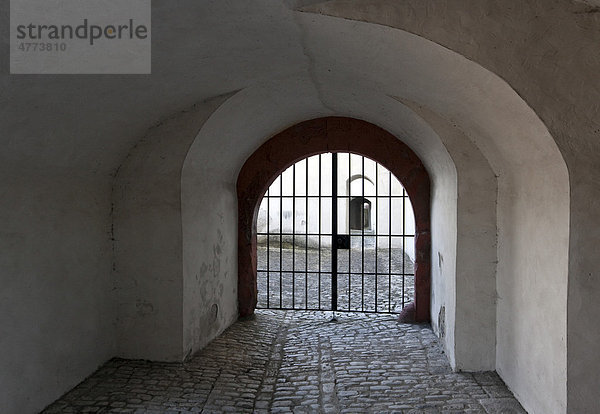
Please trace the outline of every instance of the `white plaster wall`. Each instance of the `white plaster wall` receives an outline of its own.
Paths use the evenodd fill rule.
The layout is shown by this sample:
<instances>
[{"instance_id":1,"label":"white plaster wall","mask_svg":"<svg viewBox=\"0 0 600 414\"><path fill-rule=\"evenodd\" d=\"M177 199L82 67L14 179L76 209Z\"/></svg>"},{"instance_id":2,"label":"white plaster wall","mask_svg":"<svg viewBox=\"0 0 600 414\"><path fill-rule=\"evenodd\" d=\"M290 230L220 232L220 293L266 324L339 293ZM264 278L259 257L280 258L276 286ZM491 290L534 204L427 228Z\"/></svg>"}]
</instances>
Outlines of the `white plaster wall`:
<instances>
[{"instance_id":1,"label":"white plaster wall","mask_svg":"<svg viewBox=\"0 0 600 414\"><path fill-rule=\"evenodd\" d=\"M297 111L309 117L319 112L306 110L319 104L311 87L300 79L294 78L273 90L257 87L239 91L217 108L200 130L187 154L183 168L181 180L182 225L183 231L183 284L184 352L188 355L200 349L237 319L237 206L236 185L238 173L248 156L274 132L305 117L298 117ZM295 99L291 104L281 91L292 87ZM293 109L281 109L290 105Z\"/></svg>"},{"instance_id":2,"label":"white plaster wall","mask_svg":"<svg viewBox=\"0 0 600 414\"><path fill-rule=\"evenodd\" d=\"M562 218L569 209L568 192L565 188L565 177L557 176L552 168L545 169L538 164L530 167L524 166L517 176L500 177L498 201L499 238L498 255L498 297L497 370L528 411L535 413L565 413L566 409L566 319L567 285L566 274L569 261L562 255L549 255L549 251L556 246L568 251L568 225ZM550 390L549 394L536 398L541 390ZM546 205L554 205L555 209L546 209Z\"/></svg>"},{"instance_id":3,"label":"white plaster wall","mask_svg":"<svg viewBox=\"0 0 600 414\"><path fill-rule=\"evenodd\" d=\"M570 173L577 177L591 177L587 179L572 179L572 199L583 200L582 204L576 206L577 214L572 216L570 224L571 235L569 246L571 252L569 265L570 271L569 284L567 333L568 371L568 411L589 414L594 414L598 408L597 392L600 381L600 369L597 369L598 359L597 345L600 339L600 321L597 316L600 312L598 265L598 241L600 241L600 226L593 223L600 223L600 163L583 162L570 169Z\"/></svg>"},{"instance_id":4,"label":"white plaster wall","mask_svg":"<svg viewBox=\"0 0 600 414\"><path fill-rule=\"evenodd\" d=\"M569 235L569 180L566 165L546 127L523 101L518 100L511 104L507 102L515 93L509 89L499 89L494 93L493 103L487 108L480 106L486 121L476 116L462 121L462 126L487 158L498 179L497 209L498 247L498 264L496 277L497 301L496 370L528 411L534 413L563 413L567 411L566 369L567 365L566 324ZM491 139L490 136L503 134L503 140ZM492 90L491 78L487 87ZM452 119L459 115L453 111ZM504 119L503 113L511 120Z\"/></svg>"},{"instance_id":5,"label":"white plaster wall","mask_svg":"<svg viewBox=\"0 0 600 414\"><path fill-rule=\"evenodd\" d=\"M209 153L203 148L204 159L186 163L182 179L182 195L183 255L184 264L183 283L184 294L183 301L184 335L183 344L186 355L190 355L204 346L238 318L237 275L237 203L235 183L225 179L229 174L216 166L208 167L211 163Z\"/></svg>"},{"instance_id":6,"label":"white plaster wall","mask_svg":"<svg viewBox=\"0 0 600 414\"><path fill-rule=\"evenodd\" d=\"M187 357L203 347L233 323L238 318L237 275L237 215L236 176L232 171L231 158L237 156L234 142L224 137L229 133L237 133L243 139L244 129L234 132L220 122L224 107L228 106L233 98L241 92L209 100L212 109L190 146L182 167L181 181L181 202L183 238L183 350Z\"/></svg>"},{"instance_id":7,"label":"white plaster wall","mask_svg":"<svg viewBox=\"0 0 600 414\"><path fill-rule=\"evenodd\" d=\"M445 282L446 286L439 287L438 291L446 294L449 305L446 315L449 337L446 341L447 353L451 358L451 365L458 370L496 370L496 286L497 240L496 213L497 183L496 178L486 158L457 125L451 123L424 107L408 102L406 104L427 121L442 139L452 158L457 170L458 189L454 195L457 199L452 203L457 227L455 254L449 258L440 251L432 253L432 274L440 273L441 279L449 266L456 266L455 277ZM437 232L447 227L443 221L432 227ZM449 191L445 188L456 188L456 184L450 185L445 183L438 191ZM438 321L433 315L432 321L434 327L440 335ZM471 317L476 311L478 318ZM437 296L435 290L431 294ZM448 177L454 176L448 173Z\"/></svg>"},{"instance_id":8,"label":"white plaster wall","mask_svg":"<svg viewBox=\"0 0 600 414\"><path fill-rule=\"evenodd\" d=\"M432 246L431 269L431 319L432 327L444 346L445 353L452 367L456 367L456 340L455 336L456 318L456 281L457 223L457 184L456 167L453 168L433 177L432 182L431 228Z\"/></svg>"},{"instance_id":9,"label":"white plaster wall","mask_svg":"<svg viewBox=\"0 0 600 414\"><path fill-rule=\"evenodd\" d=\"M188 344L191 330L197 342L205 342L215 336L206 330L199 330L198 321L185 317L191 307L195 313L208 313L214 300L200 296L191 304L184 300L190 292L196 290L199 282L184 279L183 254L183 228L181 204L181 173L187 152L202 125L212 112L226 97L218 98L197 104L187 110L165 119L147 132L131 151L120 167L113 186L114 271L118 300L118 355L123 357L167 361L180 361L189 353ZM231 323L230 319L226 321L213 321L217 331ZM193 247L198 251L208 250L201 239ZM212 204L207 194L199 193L203 204ZM184 331L186 335L184 346Z\"/></svg>"},{"instance_id":10,"label":"white plaster wall","mask_svg":"<svg viewBox=\"0 0 600 414\"><path fill-rule=\"evenodd\" d=\"M497 180L487 160L475 146L457 129L447 135L448 140L456 140L452 154L459 169L457 238L456 301L456 369L468 371L494 370L496 366L496 310L497 218L496 213L497 191Z\"/></svg>"},{"instance_id":11,"label":"white plaster wall","mask_svg":"<svg viewBox=\"0 0 600 414\"><path fill-rule=\"evenodd\" d=\"M0 175L0 353L0 412L8 414L36 413L67 391L113 356L115 351L114 304L110 274L110 189L108 180L97 176L81 176L72 171L50 170L38 173L5 169Z\"/></svg>"}]
</instances>

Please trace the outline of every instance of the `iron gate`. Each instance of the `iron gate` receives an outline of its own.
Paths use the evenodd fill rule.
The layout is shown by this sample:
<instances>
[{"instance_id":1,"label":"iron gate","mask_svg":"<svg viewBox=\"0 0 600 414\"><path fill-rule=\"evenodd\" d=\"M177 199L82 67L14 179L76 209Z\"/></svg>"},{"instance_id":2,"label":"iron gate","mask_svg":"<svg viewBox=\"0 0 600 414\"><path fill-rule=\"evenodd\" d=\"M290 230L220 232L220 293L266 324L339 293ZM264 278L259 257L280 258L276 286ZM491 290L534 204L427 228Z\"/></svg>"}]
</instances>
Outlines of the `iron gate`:
<instances>
[{"instance_id":1,"label":"iron gate","mask_svg":"<svg viewBox=\"0 0 600 414\"><path fill-rule=\"evenodd\" d=\"M402 185L385 167L364 156L346 153L326 153L304 159L291 166L275 179L262 199L257 220L257 262L258 308L360 312L397 313L414 298L414 217L410 201Z\"/></svg>"}]
</instances>

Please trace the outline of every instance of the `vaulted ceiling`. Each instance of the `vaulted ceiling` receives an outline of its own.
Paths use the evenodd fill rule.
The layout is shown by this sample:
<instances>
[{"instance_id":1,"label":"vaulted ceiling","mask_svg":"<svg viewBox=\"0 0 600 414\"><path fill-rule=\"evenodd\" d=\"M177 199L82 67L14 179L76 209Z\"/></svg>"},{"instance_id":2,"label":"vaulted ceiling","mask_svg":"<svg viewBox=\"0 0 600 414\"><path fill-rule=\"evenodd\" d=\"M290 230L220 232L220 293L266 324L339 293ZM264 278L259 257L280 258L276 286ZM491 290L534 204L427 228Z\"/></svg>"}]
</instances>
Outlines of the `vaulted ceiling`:
<instances>
[{"instance_id":1,"label":"vaulted ceiling","mask_svg":"<svg viewBox=\"0 0 600 414\"><path fill-rule=\"evenodd\" d=\"M13 169L24 166L29 169L63 168L109 176L115 171L136 141L155 123L207 98L278 80L306 81L323 105L356 87L360 87L419 102L426 89L414 84L415 79L409 72L422 71L423 83L440 62L417 62L411 68L410 56L401 57L393 55L399 50L393 27L408 31L436 42L473 60L507 80L549 127L568 163L571 157L585 158L599 152L600 122L597 116L600 97L600 14L593 4L563 0L516 1L472 0L464 2L408 0L392 2L386 0L334 1L183 1L173 8L171 2L154 0L152 21L152 75L85 76L7 75L7 64L0 80L0 127L3 149L0 155L2 164ZM4 7L0 35L7 40L8 7ZM386 65L395 64L394 59L405 62L393 72ZM2 61L8 62L8 47L2 48ZM295 100L281 90L281 99Z\"/></svg>"}]
</instances>

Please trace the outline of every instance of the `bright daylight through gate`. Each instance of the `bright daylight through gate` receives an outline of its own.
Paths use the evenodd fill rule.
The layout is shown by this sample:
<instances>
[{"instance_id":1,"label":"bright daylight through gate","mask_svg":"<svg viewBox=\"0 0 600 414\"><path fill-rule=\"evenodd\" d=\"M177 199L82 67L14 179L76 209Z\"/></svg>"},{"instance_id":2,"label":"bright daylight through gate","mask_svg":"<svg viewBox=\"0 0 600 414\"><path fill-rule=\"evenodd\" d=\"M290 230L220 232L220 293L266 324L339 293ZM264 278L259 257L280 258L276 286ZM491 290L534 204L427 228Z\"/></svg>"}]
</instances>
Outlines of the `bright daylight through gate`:
<instances>
[{"instance_id":1,"label":"bright daylight through gate","mask_svg":"<svg viewBox=\"0 0 600 414\"><path fill-rule=\"evenodd\" d=\"M412 206L403 186L389 170L370 159L359 155L346 153L325 153L304 159L291 166L275 179L262 199L257 220L257 264L258 308L310 310L329 310L363 312L398 313L414 299L414 241L415 227Z\"/></svg>"}]
</instances>

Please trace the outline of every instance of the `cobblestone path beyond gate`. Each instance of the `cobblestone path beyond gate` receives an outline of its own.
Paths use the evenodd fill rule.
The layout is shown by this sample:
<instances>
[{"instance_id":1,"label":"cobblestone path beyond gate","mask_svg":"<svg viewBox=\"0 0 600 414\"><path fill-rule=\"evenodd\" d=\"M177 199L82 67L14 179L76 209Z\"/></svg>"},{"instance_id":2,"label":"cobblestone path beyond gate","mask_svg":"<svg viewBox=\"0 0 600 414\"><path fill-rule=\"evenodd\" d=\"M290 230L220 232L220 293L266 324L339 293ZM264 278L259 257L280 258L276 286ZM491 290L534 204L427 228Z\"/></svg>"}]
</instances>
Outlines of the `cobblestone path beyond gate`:
<instances>
[{"instance_id":1,"label":"cobblestone path beyond gate","mask_svg":"<svg viewBox=\"0 0 600 414\"><path fill-rule=\"evenodd\" d=\"M329 322L331 312L285 311L259 310L254 317L236 323L186 363L162 363L134 360L112 359L89 378L46 409L43 413L78 413L82 412L113 413L224 413L454 413L525 413L496 373L453 373L434 334L427 325L398 324L393 315L341 314L336 322Z\"/></svg>"},{"instance_id":2,"label":"cobblestone path beyond gate","mask_svg":"<svg viewBox=\"0 0 600 414\"><path fill-rule=\"evenodd\" d=\"M338 310L345 311L400 313L405 305L414 300L414 264L401 248L386 249L362 248L356 247L338 251ZM314 249L301 247L295 249L274 247L267 249L265 245L259 245L257 249L257 269L270 269L270 276L267 284L267 272L258 270L257 274L258 308L289 309L331 310L331 248Z\"/></svg>"}]
</instances>

